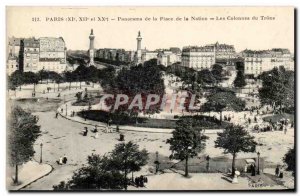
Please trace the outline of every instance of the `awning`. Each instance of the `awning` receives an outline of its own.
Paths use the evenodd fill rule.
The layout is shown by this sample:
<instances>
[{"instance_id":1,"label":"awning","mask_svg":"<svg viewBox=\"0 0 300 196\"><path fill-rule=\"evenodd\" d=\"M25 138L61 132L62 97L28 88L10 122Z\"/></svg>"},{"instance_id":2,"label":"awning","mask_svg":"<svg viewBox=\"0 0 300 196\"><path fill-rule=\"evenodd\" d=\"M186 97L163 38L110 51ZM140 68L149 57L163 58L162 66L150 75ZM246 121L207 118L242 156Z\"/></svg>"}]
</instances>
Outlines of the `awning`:
<instances>
[{"instance_id":1,"label":"awning","mask_svg":"<svg viewBox=\"0 0 300 196\"><path fill-rule=\"evenodd\" d=\"M246 163L250 164L251 163L255 163L255 160L253 159L245 159Z\"/></svg>"}]
</instances>

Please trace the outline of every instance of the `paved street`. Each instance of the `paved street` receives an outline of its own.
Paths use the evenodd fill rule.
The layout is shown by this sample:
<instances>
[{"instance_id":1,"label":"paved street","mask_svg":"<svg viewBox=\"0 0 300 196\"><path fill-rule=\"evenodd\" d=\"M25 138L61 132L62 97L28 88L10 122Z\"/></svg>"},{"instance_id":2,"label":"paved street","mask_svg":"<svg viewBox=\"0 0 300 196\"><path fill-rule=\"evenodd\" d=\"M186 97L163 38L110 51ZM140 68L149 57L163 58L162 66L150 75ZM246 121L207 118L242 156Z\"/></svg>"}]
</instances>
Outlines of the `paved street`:
<instances>
[{"instance_id":1,"label":"paved street","mask_svg":"<svg viewBox=\"0 0 300 196\"><path fill-rule=\"evenodd\" d=\"M35 147L36 153L34 158L39 159L39 145L42 141L43 145L43 159L45 162L50 164L54 167L54 171L49 175L27 187L25 189L51 189L53 184L58 184L61 180L65 180L71 176L73 171L78 168L83 164L86 163L87 156L93 153L104 155L106 153L111 151L118 142L119 134L115 133L106 133L100 132L98 140L94 138L94 133L89 132L87 137L82 136L81 132L86 125L70 121L60 117L57 119L54 118L55 114L52 110L51 112L38 113L34 114L39 117L39 124L41 125L42 135L37 141ZM154 155L157 150L162 156L169 156L169 147L164 141L171 136L168 134L161 134L151 133L151 136L147 133L129 132L125 134L125 141L132 141L140 145L140 148L145 148ZM56 161L65 154L68 158L68 165L58 165ZM90 131L93 127L91 126L87 126ZM154 161L149 160L149 164Z\"/></svg>"}]
</instances>

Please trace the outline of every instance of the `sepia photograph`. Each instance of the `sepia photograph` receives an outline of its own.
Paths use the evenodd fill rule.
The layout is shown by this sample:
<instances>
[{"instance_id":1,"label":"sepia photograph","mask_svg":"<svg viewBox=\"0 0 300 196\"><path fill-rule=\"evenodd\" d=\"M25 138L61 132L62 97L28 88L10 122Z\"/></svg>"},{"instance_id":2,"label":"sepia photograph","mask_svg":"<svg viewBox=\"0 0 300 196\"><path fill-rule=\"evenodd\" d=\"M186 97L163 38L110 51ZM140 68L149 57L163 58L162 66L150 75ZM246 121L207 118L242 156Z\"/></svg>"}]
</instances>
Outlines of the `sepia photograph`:
<instances>
[{"instance_id":1,"label":"sepia photograph","mask_svg":"<svg viewBox=\"0 0 300 196\"><path fill-rule=\"evenodd\" d=\"M296 12L294 7L141 7L43 6L6 6L6 15L6 133L6 189L11 192L44 191L54 192L73 191L113 192L186 191L296 191L296 173L295 100L296 66L295 62Z\"/></svg>"}]
</instances>

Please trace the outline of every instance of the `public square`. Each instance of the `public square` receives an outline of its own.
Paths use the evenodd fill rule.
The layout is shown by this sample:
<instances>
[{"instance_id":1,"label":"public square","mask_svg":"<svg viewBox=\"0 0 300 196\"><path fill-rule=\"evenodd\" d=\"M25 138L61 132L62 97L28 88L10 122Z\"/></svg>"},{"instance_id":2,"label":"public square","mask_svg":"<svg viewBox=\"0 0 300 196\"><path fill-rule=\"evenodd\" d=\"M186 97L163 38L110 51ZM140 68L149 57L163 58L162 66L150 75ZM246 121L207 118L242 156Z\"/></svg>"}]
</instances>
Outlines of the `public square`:
<instances>
[{"instance_id":1,"label":"public square","mask_svg":"<svg viewBox=\"0 0 300 196\"><path fill-rule=\"evenodd\" d=\"M40 144L43 144L42 155L43 163L51 165L53 169L49 174L34 182L24 187L22 190L52 190L53 186L59 182L70 179L74 171L78 169L86 163L88 155L94 154L105 155L113 150L115 144L120 143L119 138L119 133L114 132L108 133L100 127L106 124L84 119L77 116L71 117L71 111L79 111L88 107L84 106L71 106L76 93L86 88L90 92L101 91L100 85L83 85L81 90L75 84L70 91L67 84L60 84L61 88L60 92L39 93L44 91L43 87L47 89L46 84L37 85L37 94L35 98L31 98L31 86L24 86L21 91L17 89L16 96L11 91L12 99L12 104L14 100L22 107L30 111L39 119L38 123L41 127L42 134L36 141L34 147L35 151L34 160L39 161L41 157L40 150ZM212 190L216 188L233 189L247 189L274 188L283 189L292 187L291 182L291 174L287 172L283 180L286 183L274 183L270 186L256 187L249 187L249 179L246 177L240 177L239 184L233 184L224 178L222 174L191 173L191 180L181 177L175 180L171 187L166 184L159 186L159 181L166 178L171 180L175 176L181 175L182 171L170 169L178 160L169 160L170 150L166 140L170 138L172 129L147 128L124 126L120 126L120 132L124 134L126 141L131 141L148 150L150 157L147 165L143 167L141 171L135 173L136 176L142 175L149 176L149 184L140 190L163 190L169 188L173 189L184 190L185 183L191 183L195 182L192 189L205 189ZM255 133L251 133L259 144L258 150L268 164L264 169L273 175L276 165L283 165L282 158L288 149L294 146L294 130L290 127L285 135L282 131L276 131ZM217 133L223 130L206 130L205 132L209 138L206 144L206 148L198 157L209 155L211 158L223 156L231 160L231 155L224 155L223 150L214 147L214 142L217 137ZM243 116L251 114L248 112L224 112L223 115L234 115L233 122L239 124L247 123ZM155 154L158 152L163 172L158 175L153 174L154 168ZM99 125L100 131L99 138L95 138L95 134L91 132L88 133L88 137L83 137L82 132L86 126L89 131L93 129L95 125ZM69 162L65 165L58 165L57 162L62 155L67 155ZM255 158L257 153L239 153L238 158ZM206 175L215 183L205 182L205 184L197 183L207 178ZM154 116L160 118L165 118L167 112L162 112L162 114ZM174 115L178 115L181 113L176 111L173 113L166 116ZM29 101L18 103L19 98ZM98 109L100 104L95 104L92 108ZM258 116L259 122L262 122L262 116ZM57 110L60 114L57 119L56 116ZM32 104L31 99L37 99ZM134 190L137 188L133 187L128 190ZM66 104L68 104L68 111L66 111ZM61 107L65 110L60 113ZM212 111L209 115L215 115ZM179 186L175 183L182 184ZM60 97L56 96L60 93ZM50 86L55 84L48 84Z\"/></svg>"}]
</instances>

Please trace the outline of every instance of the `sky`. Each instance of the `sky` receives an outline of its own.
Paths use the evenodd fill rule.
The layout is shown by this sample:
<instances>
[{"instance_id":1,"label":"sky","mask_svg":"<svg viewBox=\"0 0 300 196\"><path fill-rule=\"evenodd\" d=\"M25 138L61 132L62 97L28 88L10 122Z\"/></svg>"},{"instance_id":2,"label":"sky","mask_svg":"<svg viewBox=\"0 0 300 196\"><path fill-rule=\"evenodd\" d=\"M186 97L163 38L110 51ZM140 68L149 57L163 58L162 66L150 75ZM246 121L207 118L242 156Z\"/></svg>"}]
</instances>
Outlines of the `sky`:
<instances>
[{"instance_id":1,"label":"sky","mask_svg":"<svg viewBox=\"0 0 300 196\"><path fill-rule=\"evenodd\" d=\"M95 37L95 48L123 48L127 50L136 50L136 38L139 30L141 31L142 41L142 48L146 48L152 50L160 48L179 47L194 45L202 45L211 44L216 42L234 45L237 52L247 48L255 50L277 48L287 48L294 53L294 8L290 7L7 7L6 13L7 19L7 37L15 36L16 37L63 37L67 48L73 50L87 50L89 46L89 38L90 30L93 29ZM100 18L108 18L108 21L79 21L79 17ZM256 16L259 20L228 20L228 17L248 17L251 19ZM125 18L142 18L144 21L118 21L118 17ZM191 21L191 17L196 17L207 18L208 20ZM261 20L261 16L274 18L274 20ZM73 17L78 21L66 21L67 17ZM51 21L56 17L64 20L62 21ZM39 18L40 22L33 21L33 18ZM166 18L173 18L173 21L166 20ZM145 21L146 17L151 19L151 21ZM178 17L182 19L181 21L175 21ZM153 17L157 17L157 21L153 21ZM188 18L188 21L183 21L184 17ZM226 20L216 20L218 19L224 18ZM165 17L161 21L160 17Z\"/></svg>"}]
</instances>

